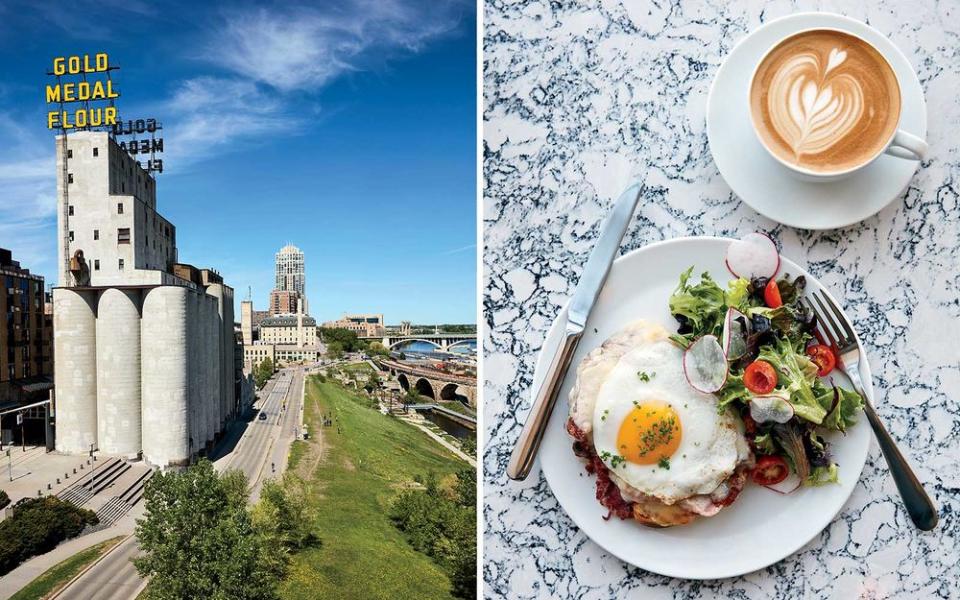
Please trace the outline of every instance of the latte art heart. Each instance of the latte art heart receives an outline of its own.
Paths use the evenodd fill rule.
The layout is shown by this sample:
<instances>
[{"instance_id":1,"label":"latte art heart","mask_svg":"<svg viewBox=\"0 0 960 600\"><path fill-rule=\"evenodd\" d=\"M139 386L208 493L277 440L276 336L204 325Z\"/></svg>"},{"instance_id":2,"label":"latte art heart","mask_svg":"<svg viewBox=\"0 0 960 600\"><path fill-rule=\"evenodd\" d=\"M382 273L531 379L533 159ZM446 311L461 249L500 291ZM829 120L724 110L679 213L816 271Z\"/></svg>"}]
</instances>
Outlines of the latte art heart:
<instances>
[{"instance_id":1,"label":"latte art heart","mask_svg":"<svg viewBox=\"0 0 960 600\"><path fill-rule=\"evenodd\" d=\"M797 161L803 154L817 154L825 151L838 142L856 126L864 112L864 94L860 83L853 75L835 70L846 60L846 52L835 47L830 53L827 63L823 64L818 54L811 52L798 54L785 61L773 75L767 98L769 114L773 127L791 149Z\"/></svg>"},{"instance_id":2,"label":"latte art heart","mask_svg":"<svg viewBox=\"0 0 960 600\"><path fill-rule=\"evenodd\" d=\"M896 132L900 116L900 90L896 74L878 50L864 40L842 31L829 29L817 29L800 32L786 38L770 49L758 65L751 82L749 97L752 124L761 142L767 150L781 161L805 171L826 174L845 172L862 166L879 155Z\"/></svg>"}]
</instances>

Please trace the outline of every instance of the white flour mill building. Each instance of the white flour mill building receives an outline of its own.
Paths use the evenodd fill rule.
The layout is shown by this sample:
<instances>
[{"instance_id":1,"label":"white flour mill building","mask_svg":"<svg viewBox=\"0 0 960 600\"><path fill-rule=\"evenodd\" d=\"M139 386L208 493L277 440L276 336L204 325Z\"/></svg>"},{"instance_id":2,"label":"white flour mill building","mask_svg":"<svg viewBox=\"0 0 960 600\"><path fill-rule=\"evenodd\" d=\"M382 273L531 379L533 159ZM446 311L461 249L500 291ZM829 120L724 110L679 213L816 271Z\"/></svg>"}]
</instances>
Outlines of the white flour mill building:
<instances>
[{"instance_id":1,"label":"white flour mill building","mask_svg":"<svg viewBox=\"0 0 960 600\"><path fill-rule=\"evenodd\" d=\"M234 334L233 291L215 272L177 263L176 228L157 212L155 179L103 131L70 133L65 148L61 137L57 140L60 282L53 292L54 314L56 450L65 453L86 453L95 448L104 454L142 460L159 467L184 466L208 450L238 411L238 399L245 384L236 366L242 351Z\"/></svg>"}]
</instances>

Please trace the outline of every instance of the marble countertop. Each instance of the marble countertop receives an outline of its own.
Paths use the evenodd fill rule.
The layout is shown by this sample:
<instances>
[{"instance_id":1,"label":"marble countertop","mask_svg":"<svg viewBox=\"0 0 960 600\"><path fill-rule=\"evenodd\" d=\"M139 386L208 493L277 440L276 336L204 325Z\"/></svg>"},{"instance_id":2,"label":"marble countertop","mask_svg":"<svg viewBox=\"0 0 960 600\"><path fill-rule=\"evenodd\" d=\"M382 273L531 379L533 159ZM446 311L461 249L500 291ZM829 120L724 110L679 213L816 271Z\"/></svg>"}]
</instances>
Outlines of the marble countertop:
<instances>
[{"instance_id":1,"label":"marble countertop","mask_svg":"<svg viewBox=\"0 0 960 600\"><path fill-rule=\"evenodd\" d=\"M960 232L960 3L874 1L854 3L606 0L576 2L487 0L484 12L484 381L484 594L489 598L627 597L650 598L952 598L960 596ZM609 205L632 178L643 178L653 191L634 216L623 244L623 252L680 235L738 235L758 229L778 237L784 254L803 265L842 298L867 342L880 414L941 509L941 524L931 533L914 530L874 442L857 488L837 519L802 550L772 567L735 579L706 582L673 580L623 564L581 534L557 503L537 467L525 483L508 482L504 474L510 451L529 408L529 392L536 357L551 320L571 293ZM795 230L765 219L738 200L720 176L708 150L704 117L707 91L720 62L738 40L765 21L803 10L828 10L864 20L891 38L907 54L924 88L928 107L930 153L905 193L877 215L849 228L822 232Z\"/></svg>"}]
</instances>

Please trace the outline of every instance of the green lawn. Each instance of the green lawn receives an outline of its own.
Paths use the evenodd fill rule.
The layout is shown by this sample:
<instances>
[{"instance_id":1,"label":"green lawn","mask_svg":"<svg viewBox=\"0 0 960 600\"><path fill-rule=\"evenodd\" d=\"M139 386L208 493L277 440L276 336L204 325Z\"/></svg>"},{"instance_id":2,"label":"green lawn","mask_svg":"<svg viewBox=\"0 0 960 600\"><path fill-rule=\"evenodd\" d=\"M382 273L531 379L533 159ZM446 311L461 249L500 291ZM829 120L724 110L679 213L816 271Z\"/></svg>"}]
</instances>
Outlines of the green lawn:
<instances>
[{"instance_id":1,"label":"green lawn","mask_svg":"<svg viewBox=\"0 0 960 600\"><path fill-rule=\"evenodd\" d=\"M10 597L10 600L40 600L48 597L58 590L87 566L92 563L121 540L124 536L119 536L101 542L74 555L55 565Z\"/></svg>"},{"instance_id":2,"label":"green lawn","mask_svg":"<svg viewBox=\"0 0 960 600\"><path fill-rule=\"evenodd\" d=\"M353 363L342 365L338 368L346 372L367 374L373 370L369 363L365 362L361 362L359 363Z\"/></svg>"},{"instance_id":3,"label":"green lawn","mask_svg":"<svg viewBox=\"0 0 960 600\"><path fill-rule=\"evenodd\" d=\"M304 550L294 556L287 577L280 587L280 597L286 599L338 598L343 599L391 598L450 599L450 582L446 575L428 556L414 551L387 516L390 503L401 487L412 484L414 476L435 473L440 476L455 472L465 464L411 425L381 414L368 406L369 402L333 383L319 383L312 379L307 383L306 414L312 438L308 443L316 444L321 434L326 448L324 457L312 475L311 499L316 508L316 532L321 541L319 547ZM320 411L335 414L343 433L337 434L337 426L320 428L317 403ZM304 450L295 446L292 459L298 464Z\"/></svg>"}]
</instances>

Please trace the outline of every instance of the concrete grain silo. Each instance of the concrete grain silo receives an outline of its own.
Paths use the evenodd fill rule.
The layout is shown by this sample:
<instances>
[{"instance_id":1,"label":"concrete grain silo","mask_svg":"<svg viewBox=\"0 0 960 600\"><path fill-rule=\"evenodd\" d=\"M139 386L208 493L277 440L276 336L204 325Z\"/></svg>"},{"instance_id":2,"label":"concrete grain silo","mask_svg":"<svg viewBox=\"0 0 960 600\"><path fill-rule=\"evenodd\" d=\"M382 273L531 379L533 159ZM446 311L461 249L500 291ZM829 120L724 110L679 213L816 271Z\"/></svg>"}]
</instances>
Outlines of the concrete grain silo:
<instances>
[{"instance_id":1,"label":"concrete grain silo","mask_svg":"<svg viewBox=\"0 0 960 600\"><path fill-rule=\"evenodd\" d=\"M225 284L223 299L224 315L222 332L224 348L222 367L224 371L224 381L226 388L224 396L225 404L226 419L231 420L236 416L235 381L235 340L234 317L234 304L233 289Z\"/></svg>"},{"instance_id":2,"label":"concrete grain silo","mask_svg":"<svg viewBox=\"0 0 960 600\"><path fill-rule=\"evenodd\" d=\"M216 435L216 408L214 403L219 396L219 378L215 369L205 368L202 379L204 392L201 412L204 423L204 442L211 445ZM217 317L216 300L205 292L201 296L203 306L201 322L203 326L202 338L204 354L204 364L209 366L214 363L219 356L219 346L218 339L214 336L215 328L215 321Z\"/></svg>"},{"instance_id":3,"label":"concrete grain silo","mask_svg":"<svg viewBox=\"0 0 960 600\"><path fill-rule=\"evenodd\" d=\"M56 287L53 291L54 317L54 350L56 358L55 382L56 396L56 448L58 452L78 454L88 452L97 445L96 293L92 291L82 291Z\"/></svg>"},{"instance_id":4,"label":"concrete grain silo","mask_svg":"<svg viewBox=\"0 0 960 600\"><path fill-rule=\"evenodd\" d=\"M188 386L187 419L190 453L192 455L199 450L199 409L201 390L200 380L202 368L200 362L202 355L199 345L199 309L200 299L198 294L191 289L187 297L187 325L186 329L187 343L187 370Z\"/></svg>"},{"instance_id":5,"label":"concrete grain silo","mask_svg":"<svg viewBox=\"0 0 960 600\"><path fill-rule=\"evenodd\" d=\"M143 317L141 323L141 335L150 354L150 360L142 361L142 385L143 457L149 464L163 466L187 466L190 460L188 410L189 393L188 386L188 312L190 289L178 286L160 286L147 291L143 303Z\"/></svg>"},{"instance_id":6,"label":"concrete grain silo","mask_svg":"<svg viewBox=\"0 0 960 600\"><path fill-rule=\"evenodd\" d=\"M217 304L216 309L214 336L218 341L218 349L212 372L216 374L218 393L214 400L216 416L216 433L223 432L225 422L227 418L226 411L226 384L222 367L225 356L225 349L223 340L222 329L224 322L224 286L220 284L212 284L207 287L207 293L216 299Z\"/></svg>"},{"instance_id":7,"label":"concrete grain silo","mask_svg":"<svg viewBox=\"0 0 960 600\"><path fill-rule=\"evenodd\" d=\"M98 442L100 451L106 454L137 458L141 449L141 345L140 290L110 288L101 292L98 304L96 327L97 340L96 349Z\"/></svg>"}]
</instances>

